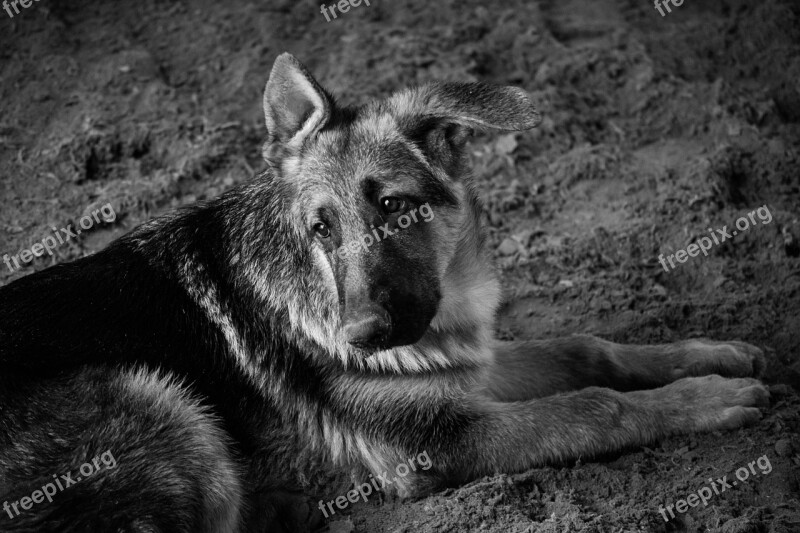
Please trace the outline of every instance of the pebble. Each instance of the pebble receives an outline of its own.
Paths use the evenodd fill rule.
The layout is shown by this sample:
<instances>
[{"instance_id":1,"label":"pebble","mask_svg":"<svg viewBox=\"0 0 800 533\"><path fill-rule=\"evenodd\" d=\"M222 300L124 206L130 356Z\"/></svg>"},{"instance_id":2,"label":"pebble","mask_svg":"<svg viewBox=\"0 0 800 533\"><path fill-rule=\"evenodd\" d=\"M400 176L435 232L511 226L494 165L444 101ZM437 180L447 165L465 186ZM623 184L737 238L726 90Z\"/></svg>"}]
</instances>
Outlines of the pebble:
<instances>
[{"instance_id":1,"label":"pebble","mask_svg":"<svg viewBox=\"0 0 800 533\"><path fill-rule=\"evenodd\" d=\"M793 451L793 445L789 439L781 439L776 442L775 447L776 453L781 457L787 457L792 455Z\"/></svg>"},{"instance_id":2,"label":"pebble","mask_svg":"<svg viewBox=\"0 0 800 533\"><path fill-rule=\"evenodd\" d=\"M510 238L505 238L497 249L498 254L502 256L509 256L513 254L518 251L518 243L514 240Z\"/></svg>"}]
</instances>

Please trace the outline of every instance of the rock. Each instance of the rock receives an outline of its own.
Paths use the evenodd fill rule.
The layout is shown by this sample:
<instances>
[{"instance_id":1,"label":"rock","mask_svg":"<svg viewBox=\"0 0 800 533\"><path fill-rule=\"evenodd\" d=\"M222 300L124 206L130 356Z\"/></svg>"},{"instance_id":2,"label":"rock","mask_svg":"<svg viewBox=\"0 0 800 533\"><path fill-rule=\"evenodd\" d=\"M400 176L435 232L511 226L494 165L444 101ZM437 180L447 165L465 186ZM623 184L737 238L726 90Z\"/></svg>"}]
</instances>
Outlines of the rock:
<instances>
[{"instance_id":1,"label":"rock","mask_svg":"<svg viewBox=\"0 0 800 533\"><path fill-rule=\"evenodd\" d=\"M508 256L512 255L517 252L519 247L518 243L514 240L510 238L505 238L497 249L498 254L502 256Z\"/></svg>"},{"instance_id":2,"label":"rock","mask_svg":"<svg viewBox=\"0 0 800 533\"><path fill-rule=\"evenodd\" d=\"M497 140L495 144L495 148L497 152L502 155L506 155L510 154L517 148L518 144L516 138L516 134L508 134L506 135L501 135Z\"/></svg>"},{"instance_id":3,"label":"rock","mask_svg":"<svg viewBox=\"0 0 800 533\"><path fill-rule=\"evenodd\" d=\"M781 457L788 457L792 455L794 447L789 439L781 439L776 442L775 447L776 453Z\"/></svg>"},{"instance_id":4,"label":"rock","mask_svg":"<svg viewBox=\"0 0 800 533\"><path fill-rule=\"evenodd\" d=\"M667 295L667 289L663 286L659 284L655 283L651 288L651 293L656 296L661 297L666 297Z\"/></svg>"}]
</instances>

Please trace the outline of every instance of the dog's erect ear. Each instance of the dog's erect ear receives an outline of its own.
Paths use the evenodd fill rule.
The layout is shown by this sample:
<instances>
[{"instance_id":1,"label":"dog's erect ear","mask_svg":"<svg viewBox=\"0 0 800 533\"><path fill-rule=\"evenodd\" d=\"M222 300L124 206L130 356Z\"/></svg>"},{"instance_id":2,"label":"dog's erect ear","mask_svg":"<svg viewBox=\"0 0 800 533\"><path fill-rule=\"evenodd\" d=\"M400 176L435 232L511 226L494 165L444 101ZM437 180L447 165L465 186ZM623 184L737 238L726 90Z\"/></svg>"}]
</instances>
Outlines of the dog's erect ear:
<instances>
[{"instance_id":1,"label":"dog's erect ear","mask_svg":"<svg viewBox=\"0 0 800 533\"><path fill-rule=\"evenodd\" d=\"M490 129L510 131L521 131L536 127L541 121L541 117L524 90L509 86L496 86L480 83L433 83L398 93L389 100L396 116L400 116L406 135L435 163L443 167L447 173L457 172L463 148L473 129Z\"/></svg>"},{"instance_id":2,"label":"dog's erect ear","mask_svg":"<svg viewBox=\"0 0 800 533\"><path fill-rule=\"evenodd\" d=\"M263 101L268 137L263 149L264 158L271 163L277 163L286 151L297 151L309 139L318 133L330 120L332 103L329 96L308 71L295 57L288 53L283 53L276 59L266 86Z\"/></svg>"}]
</instances>

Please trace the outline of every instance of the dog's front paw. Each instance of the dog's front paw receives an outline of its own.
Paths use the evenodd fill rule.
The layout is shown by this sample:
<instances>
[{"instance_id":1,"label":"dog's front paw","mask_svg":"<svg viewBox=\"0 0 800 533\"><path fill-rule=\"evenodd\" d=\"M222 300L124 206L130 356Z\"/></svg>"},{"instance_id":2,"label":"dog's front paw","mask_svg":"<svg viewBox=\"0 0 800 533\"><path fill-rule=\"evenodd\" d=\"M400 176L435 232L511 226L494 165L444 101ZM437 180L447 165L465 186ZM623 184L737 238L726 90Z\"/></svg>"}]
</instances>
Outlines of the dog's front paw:
<instances>
[{"instance_id":1,"label":"dog's front paw","mask_svg":"<svg viewBox=\"0 0 800 533\"><path fill-rule=\"evenodd\" d=\"M730 379L715 375L710 376L685 378L653 391L649 400L654 401L658 411L664 415L668 433L679 433L733 429L754 423L762 417L758 406L768 406L769 393L762 383L753 378L738 378Z\"/></svg>"},{"instance_id":2,"label":"dog's front paw","mask_svg":"<svg viewBox=\"0 0 800 533\"><path fill-rule=\"evenodd\" d=\"M685 359L681 374L682 377L695 376L703 376L711 374L717 374L728 377L757 377L762 373L766 365L763 351L758 347L739 341L731 341L723 342L704 339L692 339L685 342Z\"/></svg>"}]
</instances>

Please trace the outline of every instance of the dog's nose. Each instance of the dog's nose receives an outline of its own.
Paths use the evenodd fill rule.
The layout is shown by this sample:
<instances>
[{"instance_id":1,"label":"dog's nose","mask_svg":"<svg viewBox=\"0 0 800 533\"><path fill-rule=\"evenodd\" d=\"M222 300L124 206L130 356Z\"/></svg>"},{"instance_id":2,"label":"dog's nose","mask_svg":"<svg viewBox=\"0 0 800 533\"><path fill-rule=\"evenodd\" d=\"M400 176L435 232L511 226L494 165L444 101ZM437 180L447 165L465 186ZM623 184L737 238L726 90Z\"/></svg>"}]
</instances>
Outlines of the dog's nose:
<instances>
[{"instance_id":1,"label":"dog's nose","mask_svg":"<svg viewBox=\"0 0 800 533\"><path fill-rule=\"evenodd\" d=\"M375 348L385 344L388 339L390 332L390 321L388 315L385 310L377 306L368 309L364 309L345 321L344 332L348 343L361 348Z\"/></svg>"}]
</instances>

